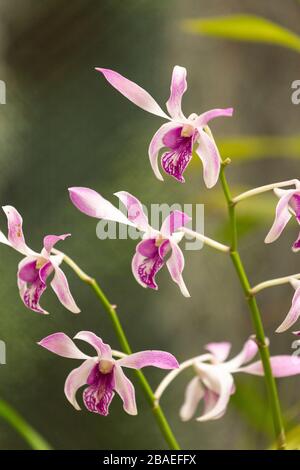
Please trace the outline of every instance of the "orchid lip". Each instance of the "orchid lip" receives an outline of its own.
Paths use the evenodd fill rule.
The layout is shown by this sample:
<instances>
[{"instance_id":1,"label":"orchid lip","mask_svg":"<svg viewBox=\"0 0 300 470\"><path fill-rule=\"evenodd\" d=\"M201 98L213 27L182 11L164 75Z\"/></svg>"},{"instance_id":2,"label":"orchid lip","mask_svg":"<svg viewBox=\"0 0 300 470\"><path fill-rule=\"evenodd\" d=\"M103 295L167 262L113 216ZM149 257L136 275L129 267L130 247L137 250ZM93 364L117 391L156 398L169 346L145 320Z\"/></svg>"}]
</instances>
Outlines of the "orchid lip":
<instances>
[{"instance_id":1,"label":"orchid lip","mask_svg":"<svg viewBox=\"0 0 300 470\"><path fill-rule=\"evenodd\" d=\"M113 362L110 360L102 359L104 360L100 360L99 365L99 371L103 374L110 374L114 367L114 362Z\"/></svg>"}]
</instances>

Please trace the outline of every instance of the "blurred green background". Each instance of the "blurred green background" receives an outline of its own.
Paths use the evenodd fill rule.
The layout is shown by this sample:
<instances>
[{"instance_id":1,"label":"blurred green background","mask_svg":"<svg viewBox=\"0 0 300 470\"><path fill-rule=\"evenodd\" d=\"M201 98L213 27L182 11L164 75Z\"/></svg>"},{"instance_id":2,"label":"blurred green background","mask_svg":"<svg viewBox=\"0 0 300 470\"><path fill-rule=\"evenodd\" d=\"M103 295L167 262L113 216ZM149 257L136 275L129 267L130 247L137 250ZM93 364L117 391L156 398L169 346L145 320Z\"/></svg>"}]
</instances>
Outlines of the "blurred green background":
<instances>
[{"instance_id":1,"label":"blurred green background","mask_svg":"<svg viewBox=\"0 0 300 470\"><path fill-rule=\"evenodd\" d=\"M295 50L267 44L235 42L190 33L182 28L183 20L237 14L249 14L267 18L299 34L300 1L226 0L168 0L75 0L71 1L2 0L0 6L0 78L7 83L7 103L0 108L0 205L12 204L23 214L25 235L30 246L39 250L44 234L71 232L73 237L60 246L89 273L97 278L110 300L118 305L118 312L134 349L166 349L182 360L200 354L208 341L231 340L235 354L252 331L246 306L230 262L223 255L207 249L198 252L186 251L184 276L192 297L185 300L164 269L159 275L159 292L141 289L131 274L130 263L136 245L133 240L101 241L95 237L96 221L83 216L68 201L67 187L75 185L93 187L113 202L113 191L128 190L146 203L205 203L205 233L225 242L227 237L225 208L219 188L208 192L204 187L200 162L193 162L186 173L186 185L180 185L167 177L164 185L156 180L148 164L147 150L150 139L162 121L140 110L114 91L93 68L99 66L115 69L140 84L161 103L167 101L172 68L176 63L188 68L188 91L183 101L186 114L216 107L235 107L234 118L214 121L212 129L225 157L233 158L228 174L234 192L274 181L299 177L300 144L298 140L300 107L291 103L291 82L300 78L299 54ZM66 375L78 362L56 357L38 347L36 342L50 333L62 331L72 336L80 330L92 330L117 349L118 345L109 320L89 289L78 280L68 268L64 268L82 313L77 317L63 308L49 289L41 303L52 315L45 317L26 310L18 296L16 284L16 266L20 256L3 245L0 249L0 338L7 343L7 365L0 367L0 396L8 401L58 449L157 449L165 446L146 402L136 384L139 415L134 418L124 414L119 398L113 401L109 417L105 418L84 411L76 412L66 400L62 390ZM237 377L238 391L223 419L208 423L181 423L178 414L189 372L176 381L161 402L182 447L188 449L265 448L272 441L272 429L262 379ZM299 271L299 255L292 254L289 248L297 233L297 225L291 223L283 236L271 246L264 245L263 241L272 221L276 200L271 194L241 205L239 212L241 249L252 283ZM289 309L293 290L289 285L262 292L258 298L273 354L290 354L293 337L289 332L283 335L273 334ZM279 391L290 427L300 421L299 377L279 381ZM0 449L23 449L27 444L0 418ZM163 376L161 371L147 369L146 374L155 388ZM0 227L5 233L6 223L3 213L0 217Z\"/></svg>"}]
</instances>

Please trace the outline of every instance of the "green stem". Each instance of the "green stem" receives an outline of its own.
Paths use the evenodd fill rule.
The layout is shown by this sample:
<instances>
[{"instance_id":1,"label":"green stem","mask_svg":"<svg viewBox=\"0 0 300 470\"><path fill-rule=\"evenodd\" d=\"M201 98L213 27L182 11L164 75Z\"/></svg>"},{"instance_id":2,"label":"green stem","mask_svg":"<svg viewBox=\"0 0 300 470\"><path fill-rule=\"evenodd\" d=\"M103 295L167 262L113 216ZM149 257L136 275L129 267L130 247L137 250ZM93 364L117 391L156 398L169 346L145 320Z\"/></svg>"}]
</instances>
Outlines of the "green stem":
<instances>
[{"instance_id":1,"label":"green stem","mask_svg":"<svg viewBox=\"0 0 300 470\"><path fill-rule=\"evenodd\" d=\"M95 279L92 278L80 269L78 265L70 258L64 254L64 262L69 265L82 281L83 281L91 287L112 321L113 327L122 349L125 354L131 354L132 351L127 338L120 321L115 307L111 304ZM135 372L139 380L141 387L148 402L151 407L153 414L162 433L170 449L175 450L180 450L180 447L161 408L157 402L151 387L145 376L141 370L136 370ZM54 249L53 249L53 253L61 253Z\"/></svg>"},{"instance_id":2,"label":"green stem","mask_svg":"<svg viewBox=\"0 0 300 470\"><path fill-rule=\"evenodd\" d=\"M52 450L51 446L47 443L45 439L23 419L23 417L12 408L8 403L1 399L0 402L0 416L6 421L20 434L33 450Z\"/></svg>"},{"instance_id":3,"label":"green stem","mask_svg":"<svg viewBox=\"0 0 300 470\"><path fill-rule=\"evenodd\" d=\"M278 449L284 449L286 445L285 433L277 387L272 371L270 359L270 355L268 345L266 340L260 312L256 300L251 291L251 286L238 250L237 230L235 204L232 201L231 194L225 173L225 167L228 163L225 161L222 165L220 176L221 183L227 204L230 224L231 236L231 245L230 256L242 287L251 313L252 323L255 331L256 339L264 371L264 375L272 412L276 440Z\"/></svg>"}]
</instances>

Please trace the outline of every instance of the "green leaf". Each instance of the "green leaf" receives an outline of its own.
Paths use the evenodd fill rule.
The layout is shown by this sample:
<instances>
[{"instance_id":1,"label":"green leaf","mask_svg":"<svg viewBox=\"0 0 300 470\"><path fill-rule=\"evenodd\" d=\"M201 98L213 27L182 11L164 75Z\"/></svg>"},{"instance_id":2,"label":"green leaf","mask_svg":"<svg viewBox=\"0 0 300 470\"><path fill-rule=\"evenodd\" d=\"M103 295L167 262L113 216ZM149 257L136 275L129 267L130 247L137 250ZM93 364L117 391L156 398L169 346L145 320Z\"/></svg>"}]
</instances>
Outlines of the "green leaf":
<instances>
[{"instance_id":1,"label":"green leaf","mask_svg":"<svg viewBox=\"0 0 300 470\"><path fill-rule=\"evenodd\" d=\"M260 159L258 158L277 157L282 156L286 157L300 159L300 135L295 135L287 137L267 136L253 136L233 137L218 139L217 143L223 158L230 157L233 161L242 160L240 161Z\"/></svg>"},{"instance_id":2,"label":"green leaf","mask_svg":"<svg viewBox=\"0 0 300 470\"><path fill-rule=\"evenodd\" d=\"M32 449L37 450L51 450L51 447L42 436L25 421L22 416L18 413L7 403L3 400L0 400L0 416L12 426L24 439L29 444Z\"/></svg>"},{"instance_id":3,"label":"green leaf","mask_svg":"<svg viewBox=\"0 0 300 470\"><path fill-rule=\"evenodd\" d=\"M274 44L295 50L300 52L300 37L293 32L271 21L264 18L252 15L241 15L233 15L204 19L202 18L185 20L182 25L186 32L202 35L211 36L233 40Z\"/></svg>"}]
</instances>

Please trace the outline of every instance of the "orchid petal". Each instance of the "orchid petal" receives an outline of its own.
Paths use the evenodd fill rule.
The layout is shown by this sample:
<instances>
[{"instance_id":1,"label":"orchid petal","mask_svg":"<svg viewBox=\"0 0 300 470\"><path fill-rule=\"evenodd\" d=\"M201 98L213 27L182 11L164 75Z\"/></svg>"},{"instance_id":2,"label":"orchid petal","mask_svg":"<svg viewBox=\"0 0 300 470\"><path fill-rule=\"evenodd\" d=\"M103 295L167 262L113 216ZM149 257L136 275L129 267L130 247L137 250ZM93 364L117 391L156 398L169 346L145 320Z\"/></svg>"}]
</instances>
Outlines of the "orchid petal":
<instances>
[{"instance_id":1,"label":"orchid petal","mask_svg":"<svg viewBox=\"0 0 300 470\"><path fill-rule=\"evenodd\" d=\"M136 105L148 112L153 114L168 119L170 118L164 112L158 104L148 92L135 83L129 80L120 74L112 70L103 68L96 68L97 71L103 74L107 81L117 90L124 96Z\"/></svg>"},{"instance_id":2,"label":"orchid petal","mask_svg":"<svg viewBox=\"0 0 300 470\"><path fill-rule=\"evenodd\" d=\"M17 279L20 296L25 306L31 310L43 314L48 314L48 312L41 307L39 302L42 295L46 288L46 280L53 270L52 264L48 262L39 269L36 267L37 259L34 257L26 257L19 263L18 268Z\"/></svg>"},{"instance_id":3,"label":"orchid petal","mask_svg":"<svg viewBox=\"0 0 300 470\"><path fill-rule=\"evenodd\" d=\"M82 331L78 333L77 333L74 339L79 339L88 343L96 350L99 358L104 359L112 359L112 354L110 346L102 341L102 339L92 332L86 331Z\"/></svg>"},{"instance_id":4,"label":"orchid petal","mask_svg":"<svg viewBox=\"0 0 300 470\"><path fill-rule=\"evenodd\" d=\"M80 351L70 337L65 334L61 332L59 332L50 335L42 339L38 344L53 353L63 357L75 359L89 359L90 357Z\"/></svg>"},{"instance_id":5,"label":"orchid petal","mask_svg":"<svg viewBox=\"0 0 300 470\"><path fill-rule=\"evenodd\" d=\"M135 197L129 193L125 191L119 191L121 192L114 193L121 201L125 206L128 212L127 216L129 221L133 224L140 230L146 232L149 228L148 218L144 211L143 207L140 201Z\"/></svg>"},{"instance_id":6,"label":"orchid petal","mask_svg":"<svg viewBox=\"0 0 300 470\"><path fill-rule=\"evenodd\" d=\"M164 141L164 137L172 130L183 127L178 125L178 123L169 122L162 125L157 131L154 135L150 143L148 152L151 166L153 171L155 175L158 180L163 181L163 178L160 172L158 165L158 157L159 153L162 148L166 147L166 143Z\"/></svg>"},{"instance_id":7,"label":"orchid petal","mask_svg":"<svg viewBox=\"0 0 300 470\"><path fill-rule=\"evenodd\" d=\"M62 305L67 309L73 313L80 313L80 310L77 305L70 291L68 282L66 277L64 273L61 268L56 265L52 263L55 271L54 276L50 284L53 290L57 296Z\"/></svg>"},{"instance_id":8,"label":"orchid petal","mask_svg":"<svg viewBox=\"0 0 300 470\"><path fill-rule=\"evenodd\" d=\"M189 382L186 388L184 402L180 410L180 417L183 421L187 421L191 419L194 415L197 409L199 403L204 396L204 390L201 384L200 378L196 376Z\"/></svg>"},{"instance_id":9,"label":"orchid petal","mask_svg":"<svg viewBox=\"0 0 300 470\"><path fill-rule=\"evenodd\" d=\"M299 285L294 294L291 307L286 317L279 327L276 330L277 333L281 333L285 331L291 327L298 319L300 315L300 288ZM293 285L296 286L299 284L299 281L298 281ZM295 281L297 280L292 280Z\"/></svg>"},{"instance_id":10,"label":"orchid petal","mask_svg":"<svg viewBox=\"0 0 300 470\"><path fill-rule=\"evenodd\" d=\"M164 264L164 260L161 254L162 250L159 250L156 246L156 239L150 239L142 240L136 247L136 252L133 257L132 262L132 271L135 278L140 285L144 287L148 287L157 291L158 287L155 278L158 271L162 268ZM169 241L165 241L163 245L169 245Z\"/></svg>"},{"instance_id":11,"label":"orchid petal","mask_svg":"<svg viewBox=\"0 0 300 470\"><path fill-rule=\"evenodd\" d=\"M76 410L80 410L81 409L76 399L76 394L79 388L86 384L89 375L92 369L95 365L95 358L90 358L84 362L77 368L73 369L68 376L65 383L64 392L69 402L73 405Z\"/></svg>"},{"instance_id":12,"label":"orchid petal","mask_svg":"<svg viewBox=\"0 0 300 470\"><path fill-rule=\"evenodd\" d=\"M182 112L181 105L182 97L187 89L187 83L186 78L187 72L185 68L180 66L174 66L173 70L170 89L170 96L166 104L168 111L170 115L173 119L184 119L184 116Z\"/></svg>"},{"instance_id":13,"label":"orchid petal","mask_svg":"<svg viewBox=\"0 0 300 470\"><path fill-rule=\"evenodd\" d=\"M289 203L291 198L295 192L295 190L287 190L284 196L281 197L276 207L276 212L275 219L272 226L265 239L265 243L271 243L278 239L287 224L292 216L291 212L289 210Z\"/></svg>"},{"instance_id":14,"label":"orchid petal","mask_svg":"<svg viewBox=\"0 0 300 470\"><path fill-rule=\"evenodd\" d=\"M184 267L184 257L182 252L178 245L170 240L172 251L172 253L166 263L167 267L172 278L174 282L178 284L182 294L186 297L190 297L190 295L185 284L183 279L182 274Z\"/></svg>"},{"instance_id":15,"label":"orchid petal","mask_svg":"<svg viewBox=\"0 0 300 470\"><path fill-rule=\"evenodd\" d=\"M197 119L195 121L195 126L198 127L203 127L207 125L210 121L210 120L214 119L218 117L231 117L233 114L233 108L226 108L224 109L213 109L203 113L199 115Z\"/></svg>"},{"instance_id":16,"label":"orchid petal","mask_svg":"<svg viewBox=\"0 0 300 470\"><path fill-rule=\"evenodd\" d=\"M180 367L175 357L171 354L167 352L156 350L149 350L147 351L143 351L131 354L117 361L120 366L125 367L136 369L140 369L149 366L153 366L162 369L174 369Z\"/></svg>"},{"instance_id":17,"label":"orchid petal","mask_svg":"<svg viewBox=\"0 0 300 470\"><path fill-rule=\"evenodd\" d=\"M217 183L220 171L221 165L221 158L217 147L213 139L204 131L198 127L199 137L197 141L199 145L196 152L201 160L203 165L203 173L204 181L207 187L207 188L211 188Z\"/></svg>"},{"instance_id":18,"label":"orchid petal","mask_svg":"<svg viewBox=\"0 0 300 470\"><path fill-rule=\"evenodd\" d=\"M135 391L134 387L132 383L126 376L119 365L115 364L114 370L115 382L115 390L121 398L123 402L123 407L126 412L131 415L137 415L137 412L135 396Z\"/></svg>"},{"instance_id":19,"label":"orchid petal","mask_svg":"<svg viewBox=\"0 0 300 470\"><path fill-rule=\"evenodd\" d=\"M49 254L50 254L54 246L57 242L65 240L68 237L72 235L70 234L64 234L59 236L55 235L49 235L44 237L43 243L45 251Z\"/></svg>"},{"instance_id":20,"label":"orchid petal","mask_svg":"<svg viewBox=\"0 0 300 470\"><path fill-rule=\"evenodd\" d=\"M273 376L279 378L297 375L300 374L300 358L295 355L280 355L278 356L274 356L270 358L271 365ZM261 361L258 361L240 369L239 368L239 372L243 372L255 375L262 376L264 375L264 371L263 366Z\"/></svg>"},{"instance_id":21,"label":"orchid petal","mask_svg":"<svg viewBox=\"0 0 300 470\"><path fill-rule=\"evenodd\" d=\"M69 189L70 197L72 202L78 210L90 216L95 218L114 221L125 224L133 226L133 225L124 215L121 211L113 206L109 201L104 198L98 193L92 189L81 187L74 187Z\"/></svg>"},{"instance_id":22,"label":"orchid petal","mask_svg":"<svg viewBox=\"0 0 300 470\"><path fill-rule=\"evenodd\" d=\"M14 207L8 205L2 207L6 215L8 223L8 235L7 239L10 245L15 249L22 254L27 255L36 255L26 244L22 229L23 223L22 217L19 213ZM2 242L8 244L4 240L2 236Z\"/></svg>"},{"instance_id":23,"label":"orchid petal","mask_svg":"<svg viewBox=\"0 0 300 470\"><path fill-rule=\"evenodd\" d=\"M208 343L205 347L205 349L212 353L219 362L224 362L227 358L229 354L231 347L231 343L227 342L217 342L213 343Z\"/></svg>"},{"instance_id":24,"label":"orchid petal","mask_svg":"<svg viewBox=\"0 0 300 470\"><path fill-rule=\"evenodd\" d=\"M247 340L242 350L239 354L229 361L228 361L221 365L228 371L230 372L234 372L240 368L240 366L248 362L254 358L258 351L258 346L257 344L254 340L251 339Z\"/></svg>"},{"instance_id":25,"label":"orchid petal","mask_svg":"<svg viewBox=\"0 0 300 470\"><path fill-rule=\"evenodd\" d=\"M190 217L186 214L183 212L176 210L170 213L165 219L161 227L160 231L163 236L168 237L172 235L175 231L184 226L191 221L191 217Z\"/></svg>"}]
</instances>

